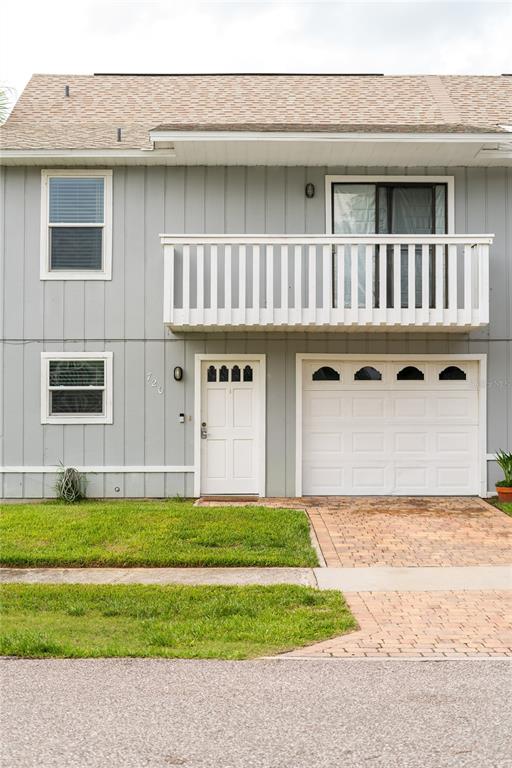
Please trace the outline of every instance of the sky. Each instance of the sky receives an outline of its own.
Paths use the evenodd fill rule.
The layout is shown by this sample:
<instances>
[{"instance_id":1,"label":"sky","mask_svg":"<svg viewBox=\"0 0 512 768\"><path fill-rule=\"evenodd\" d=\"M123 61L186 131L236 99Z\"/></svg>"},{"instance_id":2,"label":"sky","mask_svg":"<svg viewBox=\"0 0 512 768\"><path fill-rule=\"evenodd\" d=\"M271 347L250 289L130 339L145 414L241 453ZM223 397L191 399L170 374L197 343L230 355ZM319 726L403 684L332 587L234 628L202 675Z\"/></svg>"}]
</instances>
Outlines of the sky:
<instances>
[{"instance_id":1,"label":"sky","mask_svg":"<svg viewBox=\"0 0 512 768\"><path fill-rule=\"evenodd\" d=\"M424 73L475 74L512 73L512 0L501 2L490 0L410 0L397 2L354 0L171 0L155 2L151 0L40 0L36 2L4 0L0 21L3 33L0 51L0 83L14 88L14 96L20 93L32 73L155 72L381 72L385 74Z\"/></svg>"}]
</instances>

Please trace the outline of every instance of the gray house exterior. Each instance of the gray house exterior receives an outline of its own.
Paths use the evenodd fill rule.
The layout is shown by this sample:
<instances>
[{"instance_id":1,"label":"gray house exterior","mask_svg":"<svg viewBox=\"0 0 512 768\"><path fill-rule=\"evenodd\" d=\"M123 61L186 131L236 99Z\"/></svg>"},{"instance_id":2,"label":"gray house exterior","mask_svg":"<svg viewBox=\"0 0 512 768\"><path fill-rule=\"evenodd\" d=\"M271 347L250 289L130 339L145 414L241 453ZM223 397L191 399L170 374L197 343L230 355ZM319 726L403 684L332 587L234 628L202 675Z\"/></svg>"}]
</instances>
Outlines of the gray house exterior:
<instances>
[{"instance_id":1,"label":"gray house exterior","mask_svg":"<svg viewBox=\"0 0 512 768\"><path fill-rule=\"evenodd\" d=\"M54 496L55 473L61 463L87 472L90 497L160 497L180 495L489 494L498 475L494 453L512 447L512 86L510 78L399 78L259 76L119 77L34 76L2 130L1 207L0 498L37 498ZM99 269L94 269L92 230L103 237Z\"/></svg>"}]
</instances>

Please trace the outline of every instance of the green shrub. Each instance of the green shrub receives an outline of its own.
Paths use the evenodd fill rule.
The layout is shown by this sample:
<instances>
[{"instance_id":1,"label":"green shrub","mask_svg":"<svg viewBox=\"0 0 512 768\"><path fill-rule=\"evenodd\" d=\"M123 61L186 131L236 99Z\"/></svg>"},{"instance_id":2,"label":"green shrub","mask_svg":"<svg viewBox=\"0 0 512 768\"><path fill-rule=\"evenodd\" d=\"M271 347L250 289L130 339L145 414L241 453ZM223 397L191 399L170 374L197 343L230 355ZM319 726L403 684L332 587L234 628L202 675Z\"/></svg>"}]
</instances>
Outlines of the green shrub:
<instances>
[{"instance_id":1,"label":"green shrub","mask_svg":"<svg viewBox=\"0 0 512 768\"><path fill-rule=\"evenodd\" d=\"M498 464L503 472L504 476L504 480L496 484L497 486L508 487L512 487L512 453L499 450L496 455L496 460Z\"/></svg>"}]
</instances>

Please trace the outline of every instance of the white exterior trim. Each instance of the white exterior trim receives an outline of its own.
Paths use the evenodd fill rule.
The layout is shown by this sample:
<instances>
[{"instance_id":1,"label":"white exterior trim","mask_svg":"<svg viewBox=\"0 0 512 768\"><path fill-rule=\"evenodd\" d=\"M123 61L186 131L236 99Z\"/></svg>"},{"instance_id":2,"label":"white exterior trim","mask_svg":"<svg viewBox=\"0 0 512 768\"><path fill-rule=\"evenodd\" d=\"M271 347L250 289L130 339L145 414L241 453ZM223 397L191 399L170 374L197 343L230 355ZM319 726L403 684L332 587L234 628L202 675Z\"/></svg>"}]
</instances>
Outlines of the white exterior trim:
<instances>
[{"instance_id":1,"label":"white exterior trim","mask_svg":"<svg viewBox=\"0 0 512 768\"><path fill-rule=\"evenodd\" d=\"M480 496L487 497L487 461L492 460L493 454L487 454L487 354L424 354L420 355L408 354L346 354L324 353L297 353L296 358L296 460L295 471L296 475L295 490L295 497L302 497L302 421L303 417L302 396L303 387L302 382L303 363L307 360L339 360L348 361L352 360L393 361L422 361L426 362L441 361L473 361L479 363L479 420L478 431L480 470Z\"/></svg>"},{"instance_id":2,"label":"white exterior trim","mask_svg":"<svg viewBox=\"0 0 512 768\"><path fill-rule=\"evenodd\" d=\"M113 424L113 352L91 352L41 352L41 424ZM104 413L100 415L88 414L75 414L68 416L50 414L49 399L49 363L53 360L80 360L78 359L99 360L105 361L104 402Z\"/></svg>"},{"instance_id":3,"label":"white exterior trim","mask_svg":"<svg viewBox=\"0 0 512 768\"><path fill-rule=\"evenodd\" d=\"M258 492L260 496L264 497L266 492L266 361L266 354L195 354L194 386L194 420L193 424L194 434L194 496L199 497L201 493L201 404L202 397L201 378L202 362L207 361L257 361L259 365L259 387L255 390L259 396L260 400L259 458L259 473Z\"/></svg>"},{"instance_id":4,"label":"white exterior trim","mask_svg":"<svg viewBox=\"0 0 512 768\"><path fill-rule=\"evenodd\" d=\"M113 473L117 474L138 473L190 473L194 472L194 466L162 465L122 465L118 466L74 466L80 473L91 474ZM55 474L62 471L62 466L52 465L42 465L40 466L8 466L0 467L0 474L17 474L21 473L28 474Z\"/></svg>"},{"instance_id":5,"label":"white exterior trim","mask_svg":"<svg viewBox=\"0 0 512 768\"><path fill-rule=\"evenodd\" d=\"M112 280L112 169L42 169L41 174L41 197L40 280ZM49 267L49 239L48 235L49 227L49 179L53 177L90 177L95 178L102 177L104 181L104 215L102 245L102 260L103 268L97 271L89 270L59 270L52 271ZM67 226L76 226L72 224Z\"/></svg>"},{"instance_id":6,"label":"white exterior trim","mask_svg":"<svg viewBox=\"0 0 512 768\"><path fill-rule=\"evenodd\" d=\"M327 233L331 233L332 229L332 208L331 204L332 188L332 183L379 183L383 182L400 183L418 183L447 184L447 234L454 235L455 215L454 176L450 175L437 176L421 175L398 175L394 176L390 175L326 175L325 180L326 231Z\"/></svg>"}]
</instances>

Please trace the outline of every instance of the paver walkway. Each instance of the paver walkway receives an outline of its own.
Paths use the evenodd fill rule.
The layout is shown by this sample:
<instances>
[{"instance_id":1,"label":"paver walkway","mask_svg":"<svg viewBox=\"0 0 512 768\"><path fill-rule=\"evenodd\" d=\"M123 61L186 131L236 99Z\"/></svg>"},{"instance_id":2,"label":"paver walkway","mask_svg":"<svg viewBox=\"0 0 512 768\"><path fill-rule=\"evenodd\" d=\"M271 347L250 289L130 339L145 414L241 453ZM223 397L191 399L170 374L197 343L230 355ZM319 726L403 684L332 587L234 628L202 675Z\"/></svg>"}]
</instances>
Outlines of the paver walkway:
<instances>
[{"instance_id":1,"label":"paver walkway","mask_svg":"<svg viewBox=\"0 0 512 768\"><path fill-rule=\"evenodd\" d=\"M400 566L458 566L507 564L511 561L512 541L512 519L482 499L470 497L302 497L258 500L259 504L291 508L299 507L307 510L328 567Z\"/></svg>"},{"instance_id":2,"label":"paver walkway","mask_svg":"<svg viewBox=\"0 0 512 768\"><path fill-rule=\"evenodd\" d=\"M418 592L370 592L348 593L345 597L360 626L359 630L288 653L284 657L324 658L329 657L350 658L371 657L425 658L512 657L512 628L510 620L512 613L511 591Z\"/></svg>"}]
</instances>

